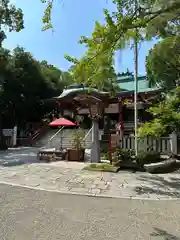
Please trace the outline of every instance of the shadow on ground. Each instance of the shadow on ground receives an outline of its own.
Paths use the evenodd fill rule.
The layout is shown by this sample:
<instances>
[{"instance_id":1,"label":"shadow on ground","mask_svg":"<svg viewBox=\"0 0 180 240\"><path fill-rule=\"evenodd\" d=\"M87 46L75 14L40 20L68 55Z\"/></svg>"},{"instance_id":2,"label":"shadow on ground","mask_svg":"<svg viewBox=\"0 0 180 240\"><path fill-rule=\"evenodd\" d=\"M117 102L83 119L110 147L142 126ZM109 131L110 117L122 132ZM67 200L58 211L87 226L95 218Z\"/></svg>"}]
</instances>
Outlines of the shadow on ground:
<instances>
[{"instance_id":1,"label":"shadow on ground","mask_svg":"<svg viewBox=\"0 0 180 240\"><path fill-rule=\"evenodd\" d=\"M171 234L164 230L158 228L154 228L154 232L149 236L154 237L161 237L161 239L166 240L180 240L180 237L174 236L176 235Z\"/></svg>"},{"instance_id":2,"label":"shadow on ground","mask_svg":"<svg viewBox=\"0 0 180 240\"><path fill-rule=\"evenodd\" d=\"M0 151L0 166L7 167L11 167L20 165L24 164L28 164L35 163L39 162L37 158L37 156L38 148L26 147L22 148L19 148L9 149L5 151Z\"/></svg>"},{"instance_id":3,"label":"shadow on ground","mask_svg":"<svg viewBox=\"0 0 180 240\"><path fill-rule=\"evenodd\" d=\"M141 181L141 185L135 187L135 191L140 195L145 194L155 194L163 196L176 197L180 198L180 172L178 178L176 173L173 178L173 174L169 175L160 176L158 175L151 175L141 176L137 177L137 180Z\"/></svg>"}]
</instances>

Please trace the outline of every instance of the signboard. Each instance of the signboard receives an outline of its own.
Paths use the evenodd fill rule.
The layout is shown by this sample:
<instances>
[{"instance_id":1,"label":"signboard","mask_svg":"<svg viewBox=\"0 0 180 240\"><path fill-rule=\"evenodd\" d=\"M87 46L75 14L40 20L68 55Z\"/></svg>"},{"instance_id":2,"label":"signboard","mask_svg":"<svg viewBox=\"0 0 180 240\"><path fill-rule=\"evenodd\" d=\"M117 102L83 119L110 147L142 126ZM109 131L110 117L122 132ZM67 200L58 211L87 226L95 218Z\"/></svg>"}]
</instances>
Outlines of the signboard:
<instances>
[{"instance_id":1,"label":"signboard","mask_svg":"<svg viewBox=\"0 0 180 240\"><path fill-rule=\"evenodd\" d=\"M108 114L115 113L119 113L119 104L117 103L113 104L108 104L110 105L106 108L105 109L105 113L110 113ZM83 108L85 109L81 109L77 112L80 114L89 114L89 109L87 108Z\"/></svg>"},{"instance_id":2,"label":"signboard","mask_svg":"<svg viewBox=\"0 0 180 240\"><path fill-rule=\"evenodd\" d=\"M108 104L110 105L106 108L105 109L105 113L110 113L108 114L113 113L118 113L119 111L119 104L117 103L113 103L115 104Z\"/></svg>"},{"instance_id":3,"label":"signboard","mask_svg":"<svg viewBox=\"0 0 180 240\"><path fill-rule=\"evenodd\" d=\"M136 107L137 105L137 109L144 109L146 106L146 104L142 103L137 103ZM134 103L130 103L126 104L126 107L129 109L134 109Z\"/></svg>"},{"instance_id":4,"label":"signboard","mask_svg":"<svg viewBox=\"0 0 180 240\"><path fill-rule=\"evenodd\" d=\"M87 108L83 108L85 109L79 109L78 112L80 114L89 114L89 109Z\"/></svg>"},{"instance_id":5,"label":"signboard","mask_svg":"<svg viewBox=\"0 0 180 240\"><path fill-rule=\"evenodd\" d=\"M2 132L5 137L13 136L13 129L2 129Z\"/></svg>"},{"instance_id":6,"label":"signboard","mask_svg":"<svg viewBox=\"0 0 180 240\"><path fill-rule=\"evenodd\" d=\"M111 147L114 148L115 148L119 145L120 137L118 134L111 134Z\"/></svg>"},{"instance_id":7,"label":"signboard","mask_svg":"<svg viewBox=\"0 0 180 240\"><path fill-rule=\"evenodd\" d=\"M92 105L91 108L91 115L94 116L98 115L98 106L96 105Z\"/></svg>"},{"instance_id":8,"label":"signboard","mask_svg":"<svg viewBox=\"0 0 180 240\"><path fill-rule=\"evenodd\" d=\"M64 115L69 116L73 115L72 114L72 112L67 110L64 110Z\"/></svg>"}]
</instances>

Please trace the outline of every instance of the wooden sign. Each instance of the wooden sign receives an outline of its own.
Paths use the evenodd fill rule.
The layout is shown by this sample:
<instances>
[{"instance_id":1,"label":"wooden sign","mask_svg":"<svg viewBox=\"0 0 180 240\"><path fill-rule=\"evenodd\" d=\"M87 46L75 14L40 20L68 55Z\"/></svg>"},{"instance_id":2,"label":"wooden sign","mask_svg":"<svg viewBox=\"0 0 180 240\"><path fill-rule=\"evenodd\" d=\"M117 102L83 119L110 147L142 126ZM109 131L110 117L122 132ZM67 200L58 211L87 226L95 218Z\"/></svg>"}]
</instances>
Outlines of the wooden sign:
<instances>
[{"instance_id":1,"label":"wooden sign","mask_svg":"<svg viewBox=\"0 0 180 240\"><path fill-rule=\"evenodd\" d=\"M96 105L92 105L91 107L90 105L91 111L91 115L94 116L98 115L98 106Z\"/></svg>"},{"instance_id":2,"label":"wooden sign","mask_svg":"<svg viewBox=\"0 0 180 240\"><path fill-rule=\"evenodd\" d=\"M119 111L119 104L117 103L113 104L109 104L109 106L105 108L105 113L110 113L108 114L113 113L118 113Z\"/></svg>"},{"instance_id":3,"label":"wooden sign","mask_svg":"<svg viewBox=\"0 0 180 240\"><path fill-rule=\"evenodd\" d=\"M2 129L3 134L5 137L12 136L13 136L13 129Z\"/></svg>"},{"instance_id":4,"label":"wooden sign","mask_svg":"<svg viewBox=\"0 0 180 240\"><path fill-rule=\"evenodd\" d=\"M118 147L120 139L120 136L117 134L111 134L111 147L114 148Z\"/></svg>"}]
</instances>

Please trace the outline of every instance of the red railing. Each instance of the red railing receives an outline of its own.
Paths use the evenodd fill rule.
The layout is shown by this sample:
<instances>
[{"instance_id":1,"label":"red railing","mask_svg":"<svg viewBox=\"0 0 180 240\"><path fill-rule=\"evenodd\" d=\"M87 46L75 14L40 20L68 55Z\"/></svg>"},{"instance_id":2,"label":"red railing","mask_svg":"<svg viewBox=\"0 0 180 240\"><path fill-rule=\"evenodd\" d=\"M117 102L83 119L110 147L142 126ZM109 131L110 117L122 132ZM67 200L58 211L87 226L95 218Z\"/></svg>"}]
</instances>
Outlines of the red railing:
<instances>
[{"instance_id":1,"label":"red railing","mask_svg":"<svg viewBox=\"0 0 180 240\"><path fill-rule=\"evenodd\" d=\"M31 136L27 137L29 138L30 145L33 145L38 139L40 137L45 133L47 129L47 125L42 126L40 129L39 129L35 131L35 134L34 132Z\"/></svg>"},{"instance_id":2,"label":"red railing","mask_svg":"<svg viewBox=\"0 0 180 240\"><path fill-rule=\"evenodd\" d=\"M17 138L17 146L27 146L31 145L32 146L38 139L40 137L45 133L47 129L47 125L44 125L38 129L31 135L27 137L21 137Z\"/></svg>"}]
</instances>

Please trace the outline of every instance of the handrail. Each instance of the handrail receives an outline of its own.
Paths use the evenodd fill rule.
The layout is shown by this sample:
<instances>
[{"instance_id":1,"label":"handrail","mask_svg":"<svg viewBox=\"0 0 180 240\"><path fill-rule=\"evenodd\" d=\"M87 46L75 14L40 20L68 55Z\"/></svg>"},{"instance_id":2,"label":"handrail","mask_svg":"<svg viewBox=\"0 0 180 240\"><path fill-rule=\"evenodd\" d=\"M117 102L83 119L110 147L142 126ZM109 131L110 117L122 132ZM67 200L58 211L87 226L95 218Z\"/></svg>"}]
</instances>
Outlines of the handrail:
<instances>
[{"instance_id":1,"label":"handrail","mask_svg":"<svg viewBox=\"0 0 180 240\"><path fill-rule=\"evenodd\" d=\"M54 138L55 137L64 129L64 126L58 130L49 140L48 142L51 142Z\"/></svg>"},{"instance_id":2,"label":"handrail","mask_svg":"<svg viewBox=\"0 0 180 240\"><path fill-rule=\"evenodd\" d=\"M34 131L36 132L31 135L26 138L28 138L31 145L32 145L35 140L42 134L40 133L44 133L42 132L46 129L47 125L44 125L36 131Z\"/></svg>"},{"instance_id":3,"label":"handrail","mask_svg":"<svg viewBox=\"0 0 180 240\"><path fill-rule=\"evenodd\" d=\"M64 128L64 126L60 128L48 141L46 145L47 146L51 146L52 142L52 141Z\"/></svg>"},{"instance_id":4,"label":"handrail","mask_svg":"<svg viewBox=\"0 0 180 240\"><path fill-rule=\"evenodd\" d=\"M91 127L85 136L83 140L84 142L92 130L92 127Z\"/></svg>"}]
</instances>

